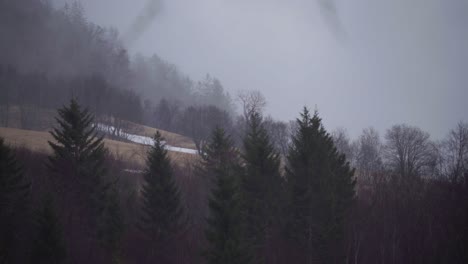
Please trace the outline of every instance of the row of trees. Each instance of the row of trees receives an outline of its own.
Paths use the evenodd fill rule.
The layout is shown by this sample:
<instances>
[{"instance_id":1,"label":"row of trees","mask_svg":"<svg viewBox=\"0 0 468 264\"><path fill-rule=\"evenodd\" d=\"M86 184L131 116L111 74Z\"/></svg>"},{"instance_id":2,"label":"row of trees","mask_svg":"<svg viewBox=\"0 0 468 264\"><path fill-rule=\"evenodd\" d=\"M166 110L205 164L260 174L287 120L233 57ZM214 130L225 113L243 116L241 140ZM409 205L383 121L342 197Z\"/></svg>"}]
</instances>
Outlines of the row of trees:
<instances>
[{"instance_id":1,"label":"row of trees","mask_svg":"<svg viewBox=\"0 0 468 264\"><path fill-rule=\"evenodd\" d=\"M246 126L235 115L234 101L218 79L209 75L199 81L193 81L181 72L173 65L156 56L149 57L137 56L130 58L120 40L117 30L103 28L88 21L78 1L58 9L52 1L18 0L18 1L0 1L0 30L2 37L11 41L1 43L0 58L0 118L0 125L34 129L50 128L54 120L50 112L64 104L71 97L75 97L80 103L93 111L99 122L104 122L118 129L130 129L127 121L153 126L188 136L194 140L199 150L217 123L222 124L234 137L236 145L240 146L243 131L235 131L233 128ZM261 95L245 94L243 98L257 98L263 100Z\"/></svg>"},{"instance_id":2,"label":"row of trees","mask_svg":"<svg viewBox=\"0 0 468 264\"><path fill-rule=\"evenodd\" d=\"M467 260L468 233L466 227L468 219L468 160L467 155L468 124L459 123L444 140L437 142L430 141L429 134L416 127L405 125L396 125L387 130L384 144L375 129L365 129L357 141L350 143L344 130L338 130L331 135L326 132L317 114L311 117L306 109L301 119L289 126L292 136L284 136L287 148L283 161L286 167L281 166L281 146L274 143L270 120L261 118L255 110L257 105L251 107L247 105L245 113L242 145L231 152L224 150L230 158L209 158L214 149L228 145L229 139L223 140L223 132L217 131L202 153L205 160L205 168L217 162L224 164L214 168L211 175L239 175L235 181L236 176L215 178L212 197L209 204L209 222L215 226L209 228L207 233L212 263L244 263L248 261L270 263L387 263L436 263L440 262L463 263ZM222 205L233 209L227 211ZM231 259L238 262L229 262L225 259ZM238 149L242 149L241 153L236 155Z\"/></svg>"},{"instance_id":3,"label":"row of trees","mask_svg":"<svg viewBox=\"0 0 468 264\"><path fill-rule=\"evenodd\" d=\"M153 113L152 117L148 119L154 121L150 124L155 127L185 135L193 140L198 150L201 151L204 144L209 140L211 133L217 126L221 126L226 132L232 136L233 143L237 147L242 148L242 144L243 138L246 132L248 119L253 112L262 113L263 109L266 104L266 100L260 92L256 91L240 91L237 96L237 100L240 104L242 108L242 115L234 114L215 105L196 105L183 108L178 101L171 101L163 99L155 106L153 112L145 108L145 113ZM282 156L286 157L292 129L290 124L280 121L275 120L269 116L261 120L275 148ZM227 104L230 102L221 102Z\"/></svg>"},{"instance_id":4,"label":"row of trees","mask_svg":"<svg viewBox=\"0 0 468 264\"><path fill-rule=\"evenodd\" d=\"M115 87L98 75L87 77L77 77L73 79L66 79L56 80L49 78L44 74L22 74L12 67L0 67L0 94L4 95L0 99L0 125L28 129L41 129L50 128L54 121L51 109L55 109L66 103L66 98L75 97L83 105L93 111L98 122L104 123L112 126L118 130L131 130L130 122L147 125L189 136L200 146L202 141L207 139L211 131L217 123L227 128L231 127L232 113L213 105L205 105L183 106L180 101L171 101L163 99L155 106L148 100L142 105L140 97L133 91ZM205 98L201 94L199 98Z\"/></svg>"},{"instance_id":5,"label":"row of trees","mask_svg":"<svg viewBox=\"0 0 468 264\"><path fill-rule=\"evenodd\" d=\"M416 127L405 125L395 125L386 131L383 143L375 129L365 129L359 139L350 143L343 131L333 134L338 148L346 152L351 163L357 170L358 186L358 199L354 214L355 218L350 226L352 240L349 247L353 252L354 263L368 262L372 260L415 263L441 262L466 263L467 233L465 228L468 215L468 190L467 186L468 166L467 152L468 124L460 123L441 141L431 141L429 134Z\"/></svg>"},{"instance_id":6,"label":"row of trees","mask_svg":"<svg viewBox=\"0 0 468 264\"><path fill-rule=\"evenodd\" d=\"M344 155L338 153L329 134L325 130L316 112L312 118L306 108L298 124L299 128L294 136L295 144L291 146L287 171L287 175L282 175L280 169L280 157L274 148L258 112L251 112L248 121L247 133L244 138L242 151L235 147L231 138L222 128L216 128L201 153L201 161L194 173L206 182L208 204L201 216L207 219L205 226L206 246L203 254L207 263L280 263L294 256L295 263L341 263L345 258L344 241L344 222L354 201L354 172L346 161ZM174 225L184 219L179 212L178 199L173 195L178 193L172 185L158 184L161 194L166 190L173 190L165 194L170 200L165 202L175 211L159 213L168 217L168 222ZM157 164L159 176L162 180L165 175L171 175L170 171L165 169L167 162L161 157L159 162L152 160L148 164ZM154 153L166 153L160 146L160 139L156 135ZM285 244L293 245L294 253L288 251ZM158 205L146 206L149 212ZM147 171L145 177L147 183L151 180ZM152 192L145 189L145 198ZM172 238L177 234L173 231ZM178 226L180 231L185 229ZM175 220L177 214L179 219Z\"/></svg>"},{"instance_id":7,"label":"row of trees","mask_svg":"<svg viewBox=\"0 0 468 264\"><path fill-rule=\"evenodd\" d=\"M466 170L468 147L467 149L468 133L468 124L460 122L454 129L450 130L447 136L441 140L437 141L431 140L429 134L417 127L411 126L404 124L395 125L386 131L383 143L376 129L370 128L364 129L358 139L351 142L348 137L344 129L339 129L332 133L335 143L340 152L345 153L352 166L358 169L361 182L368 182L373 179L375 174L390 173L406 179L410 178L419 177L445 179L455 182L464 182L464 171Z\"/></svg>"},{"instance_id":8,"label":"row of trees","mask_svg":"<svg viewBox=\"0 0 468 264\"><path fill-rule=\"evenodd\" d=\"M15 126L27 129L38 129L49 128L53 123L53 119L49 109L55 109L67 102L67 98L73 96L79 99L81 103L90 109L101 119L108 119L112 118L140 123L142 123L143 109L140 102L140 98L135 92L114 87L102 78L96 75L94 76L71 79L54 80L49 78L44 74L22 74L12 67L0 67L0 94L2 94L0 101L0 125L5 126Z\"/></svg>"},{"instance_id":9,"label":"row of trees","mask_svg":"<svg viewBox=\"0 0 468 264\"><path fill-rule=\"evenodd\" d=\"M125 245L125 228L138 230L137 240L146 250L139 255L139 261L146 263L181 263L197 261L195 256L191 256L192 260L182 259L183 241L195 226L196 219L192 219L174 176L174 170L160 134L155 135L154 144L149 151L138 203L139 209L133 226L128 226L123 213L117 178L109 173L105 158L108 154L101 137L95 134L92 115L72 100L70 105L59 110L58 125L51 133L55 141L49 143L53 151L46 162L48 175L46 182L39 185L37 179L27 179L9 147L1 141L1 193L2 235L2 246L1 259L7 263L28 261L27 256L34 263L103 263L127 260ZM201 155L201 160L194 173L206 183L204 209L200 217L207 220L202 226L206 235L196 252L203 252L207 263L276 263L288 255L284 242L289 241L305 258L297 261L332 263L344 261L344 220L354 199L353 171L334 147L331 136L325 131L317 114L311 117L305 108L291 148L286 177L280 173L280 158L272 145L259 113L251 112L242 152L237 148L222 128L216 128ZM34 238L31 243L21 243L22 233ZM39 204L30 201L34 192L43 202ZM36 217L29 218L23 215L33 211ZM49 185L47 193L42 185Z\"/></svg>"},{"instance_id":10,"label":"row of trees","mask_svg":"<svg viewBox=\"0 0 468 264\"><path fill-rule=\"evenodd\" d=\"M153 123L157 117L153 115L156 104L161 100L177 101L182 108L197 105L212 105L222 110L233 113L232 99L217 79L208 75L203 80L195 82L182 73L174 66L155 55L149 58L137 56L133 59L128 55L116 30L103 28L88 21L79 2L74 2L61 8L55 7L53 1L19 0L17 1L0 1L0 38L9 40L0 43L0 91L3 123L7 122L6 112L11 105L22 105L25 126L30 129L37 117L29 118L40 109L57 109L73 95L98 115L110 115L130 121L148 124Z\"/></svg>"},{"instance_id":11,"label":"row of trees","mask_svg":"<svg viewBox=\"0 0 468 264\"><path fill-rule=\"evenodd\" d=\"M468 218L467 152L468 126L461 122L445 139L437 144L430 141L428 135L417 128L405 125L397 125L388 130L383 144L375 130L366 129L356 143L350 144L344 132L327 133L317 113L311 116L306 108L295 125L286 155L283 159L267 129L270 123L256 111L246 110L244 133L241 148L221 127L216 129L201 148L200 161L193 172L189 167L180 168L171 162L159 134L154 137L155 144L149 152L142 187L127 185L121 173L128 165L112 166L102 140L94 133L92 115L74 102L59 111L58 127L51 132L55 142L50 143L54 153L46 161L45 177L36 177L43 169L30 170L27 177L22 176L34 162L30 159L22 170L11 150L1 141L2 235L1 260L27 262L26 256L37 262L116 262L122 260L144 262L157 261L167 263L204 262L197 257L201 251L208 263L283 263L290 260L296 263L371 263L380 262L425 263L439 262L462 263L467 259L466 248L468 240L466 225Z\"/></svg>"}]
</instances>

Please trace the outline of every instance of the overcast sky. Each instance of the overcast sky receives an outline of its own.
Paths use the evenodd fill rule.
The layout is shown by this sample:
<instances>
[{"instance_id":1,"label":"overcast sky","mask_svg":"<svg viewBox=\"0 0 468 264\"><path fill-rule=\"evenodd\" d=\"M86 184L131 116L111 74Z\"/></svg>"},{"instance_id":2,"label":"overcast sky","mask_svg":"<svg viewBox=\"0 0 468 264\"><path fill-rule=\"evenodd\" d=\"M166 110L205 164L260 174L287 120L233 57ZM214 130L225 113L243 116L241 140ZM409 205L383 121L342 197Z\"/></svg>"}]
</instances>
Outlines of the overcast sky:
<instances>
[{"instance_id":1,"label":"overcast sky","mask_svg":"<svg viewBox=\"0 0 468 264\"><path fill-rule=\"evenodd\" d=\"M113 26L119 29L129 46L129 50L147 55L156 54L177 66L192 78L198 80L208 73L219 78L227 90L233 93L240 89L256 89L262 91L268 101L267 113L281 120L295 119L303 106L318 107L327 129L345 127L353 138L365 127L372 126L382 132L393 124L406 123L418 126L432 134L433 138L441 138L460 120L468 121L468 0L336 0L335 6L328 4L327 0L164 0L87 0L81 0L89 20L104 26Z\"/></svg>"}]
</instances>

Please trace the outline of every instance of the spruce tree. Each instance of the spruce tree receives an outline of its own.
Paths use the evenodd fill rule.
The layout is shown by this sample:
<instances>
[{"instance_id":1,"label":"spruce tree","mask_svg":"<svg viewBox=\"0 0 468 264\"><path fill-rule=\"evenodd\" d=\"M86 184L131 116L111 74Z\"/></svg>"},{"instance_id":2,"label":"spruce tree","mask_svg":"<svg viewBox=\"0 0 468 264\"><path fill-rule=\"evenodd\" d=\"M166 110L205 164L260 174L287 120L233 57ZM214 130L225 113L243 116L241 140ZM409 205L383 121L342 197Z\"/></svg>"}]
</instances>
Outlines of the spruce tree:
<instances>
[{"instance_id":1,"label":"spruce tree","mask_svg":"<svg viewBox=\"0 0 468 264\"><path fill-rule=\"evenodd\" d=\"M49 159L48 167L51 172L51 179L58 194L62 198L56 201L64 213L64 217L71 220L66 222L67 238L75 242L81 239L92 239L96 244L87 243L91 249L97 248L99 225L106 202L106 194L110 185L106 179L105 156L107 152L103 142L103 137L97 135L93 122L93 115L86 109L82 109L75 99L72 99L69 105L58 110L58 115L56 119L58 126L51 132L54 142L48 141L53 151ZM80 255L76 254L71 254L71 258ZM73 250L79 249L73 246ZM89 257L94 255L90 253Z\"/></svg>"},{"instance_id":2,"label":"spruce tree","mask_svg":"<svg viewBox=\"0 0 468 264\"><path fill-rule=\"evenodd\" d=\"M119 263L121 257L120 253L121 249L121 243L122 237L125 227L122 209L120 203L119 198L119 194L117 188L114 184L109 190L107 194L106 201L100 222L98 233L101 245L109 254L112 259L112 263Z\"/></svg>"},{"instance_id":3,"label":"spruce tree","mask_svg":"<svg viewBox=\"0 0 468 264\"><path fill-rule=\"evenodd\" d=\"M142 213L138 227L146 235L149 240L151 248L150 257L154 257L157 250L169 243L172 238L184 228L183 213L181 202L180 193L174 179L173 172L167 152L165 148L164 140L158 130L154 137L154 144L151 148L148 154L146 168L144 175L144 181L141 193L142 199ZM161 254L161 252L156 253Z\"/></svg>"},{"instance_id":4,"label":"spruce tree","mask_svg":"<svg viewBox=\"0 0 468 264\"><path fill-rule=\"evenodd\" d=\"M11 250L17 245L17 235L21 224L25 224L23 220L24 214L27 209L28 201L27 199L30 192L30 185L24 176L21 167L18 162L14 153L5 143L3 138L0 138L0 262L7 261L11 258Z\"/></svg>"},{"instance_id":5,"label":"spruce tree","mask_svg":"<svg viewBox=\"0 0 468 264\"><path fill-rule=\"evenodd\" d=\"M243 175L241 183L243 202L243 215L245 223L245 233L252 249L256 251L254 262L260 262L267 261L263 258L272 253L271 245L269 245L274 234L274 230L278 227L281 209L282 195L282 178L279 171L280 161L279 156L275 151L268 135L262 123L262 118L259 113L253 112L249 118L247 134L244 140L244 153L243 157L245 165L245 171Z\"/></svg>"},{"instance_id":6,"label":"spruce tree","mask_svg":"<svg viewBox=\"0 0 468 264\"><path fill-rule=\"evenodd\" d=\"M24 178L21 167L18 162L15 155L8 145L6 145L3 138L0 138L0 216L11 214L18 202L19 201L23 201L28 196L30 184Z\"/></svg>"},{"instance_id":7,"label":"spruce tree","mask_svg":"<svg viewBox=\"0 0 468 264\"><path fill-rule=\"evenodd\" d=\"M343 252L341 246L343 241L344 221L346 213L354 199L354 171L346 160L344 155L338 153L335 147L331 136L326 131L317 112L311 118L308 110L304 107L304 112L301 114L302 118L297 120L298 127L293 138L288 157L288 165L286 169L290 188L290 217L288 233L295 239L303 250L307 258L306 263L344 263Z\"/></svg>"},{"instance_id":8,"label":"spruce tree","mask_svg":"<svg viewBox=\"0 0 468 264\"><path fill-rule=\"evenodd\" d=\"M208 243L208 248L205 252L205 256L208 263L216 264L220 263L233 264L238 263L240 264L249 263L249 253L241 235L242 229L240 196L239 191L239 178L241 174L240 159L238 151L234 148L230 139L221 128L216 128L212 134L211 141L204 149L202 159L203 176L211 180L213 184L209 201L209 216L207 220L208 225L205 232Z\"/></svg>"},{"instance_id":9,"label":"spruce tree","mask_svg":"<svg viewBox=\"0 0 468 264\"><path fill-rule=\"evenodd\" d=\"M36 233L33 242L32 258L31 263L44 264L57 264L65 262L66 254L65 245L63 239L62 229L55 211L51 198L49 196L44 202L37 214L36 229Z\"/></svg>"}]
</instances>

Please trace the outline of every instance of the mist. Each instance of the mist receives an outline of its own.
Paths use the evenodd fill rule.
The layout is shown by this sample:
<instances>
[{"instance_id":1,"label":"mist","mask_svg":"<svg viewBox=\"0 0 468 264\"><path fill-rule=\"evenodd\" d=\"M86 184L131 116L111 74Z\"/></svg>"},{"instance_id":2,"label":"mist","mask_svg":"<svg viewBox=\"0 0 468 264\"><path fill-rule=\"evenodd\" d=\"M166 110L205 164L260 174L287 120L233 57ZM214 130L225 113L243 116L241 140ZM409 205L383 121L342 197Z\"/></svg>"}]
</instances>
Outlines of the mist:
<instances>
[{"instance_id":1,"label":"mist","mask_svg":"<svg viewBox=\"0 0 468 264\"><path fill-rule=\"evenodd\" d=\"M468 263L468 86L468 1L292 0L132 0L0 0L0 189L0 260L7 263L200 263L215 264L284 263Z\"/></svg>"},{"instance_id":2,"label":"mist","mask_svg":"<svg viewBox=\"0 0 468 264\"><path fill-rule=\"evenodd\" d=\"M186 1L179 0L164 2L164 9L129 48L134 53L151 54L155 53L173 63L194 79L199 79L207 73L218 77L229 92L234 92L239 89L255 89L264 93L268 101L267 112L282 120L293 119L302 105L317 106L330 129L342 126L347 127L351 135L356 136L364 127L373 126L382 132L391 123L405 122L417 125L430 132L434 137L439 138L446 134L443 127L454 126L458 121L467 119L467 109L464 100L468 95L466 71L467 67L468 32L463 28L467 23L468 9L466 1L363 1L269 1L265 0L243 1ZM114 26L125 32L131 27L135 17L139 17L148 1L112 1L113 9L105 9L106 0L83 2L91 20L101 24Z\"/></svg>"}]
</instances>

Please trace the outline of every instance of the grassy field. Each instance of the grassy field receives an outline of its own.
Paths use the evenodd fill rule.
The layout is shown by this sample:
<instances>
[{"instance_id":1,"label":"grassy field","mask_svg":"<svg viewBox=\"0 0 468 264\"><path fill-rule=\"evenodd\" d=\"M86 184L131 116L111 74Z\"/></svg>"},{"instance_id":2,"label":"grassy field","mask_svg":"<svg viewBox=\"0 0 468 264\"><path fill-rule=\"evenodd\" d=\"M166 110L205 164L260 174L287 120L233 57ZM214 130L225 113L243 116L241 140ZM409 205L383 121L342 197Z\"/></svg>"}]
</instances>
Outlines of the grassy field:
<instances>
[{"instance_id":1,"label":"grassy field","mask_svg":"<svg viewBox=\"0 0 468 264\"><path fill-rule=\"evenodd\" d=\"M3 137L7 143L13 147L24 147L31 150L48 154L52 151L47 141L53 141L53 139L49 132L43 131L35 131L0 127L0 137ZM148 149L148 147L139 144L122 142L113 140L105 139L104 142L106 146L112 154L120 158L144 166L146 153ZM196 159L196 155L169 151L169 155L172 161L181 166L189 164ZM176 134L164 131L163 135L168 136L167 140L169 144L176 143L175 146L184 147L191 147L189 143L188 139ZM153 128L145 127L145 130L149 135L157 130ZM169 136L172 136L171 141L169 141Z\"/></svg>"},{"instance_id":2,"label":"grassy field","mask_svg":"<svg viewBox=\"0 0 468 264\"><path fill-rule=\"evenodd\" d=\"M158 130L169 145L177 147L193 149L196 149L194 142L190 139L184 136L174 133L138 124L128 122L132 128L127 132L138 135L152 137Z\"/></svg>"},{"instance_id":3,"label":"grassy field","mask_svg":"<svg viewBox=\"0 0 468 264\"><path fill-rule=\"evenodd\" d=\"M2 126L21 129L30 129L29 127L36 131L49 131L54 126L55 122L54 118L57 114L56 110L41 108L37 108L20 107L14 105L9 107L8 116L8 124L0 124L0 128ZM163 130L142 125L127 121L124 121L125 132L137 135L152 137L158 129L169 145L183 148L196 149L194 142L191 139L181 135ZM33 123L30 126L25 128L21 121L25 121L23 117L22 111L26 111L26 115L31 115L32 118L28 119L29 123Z\"/></svg>"}]
</instances>

